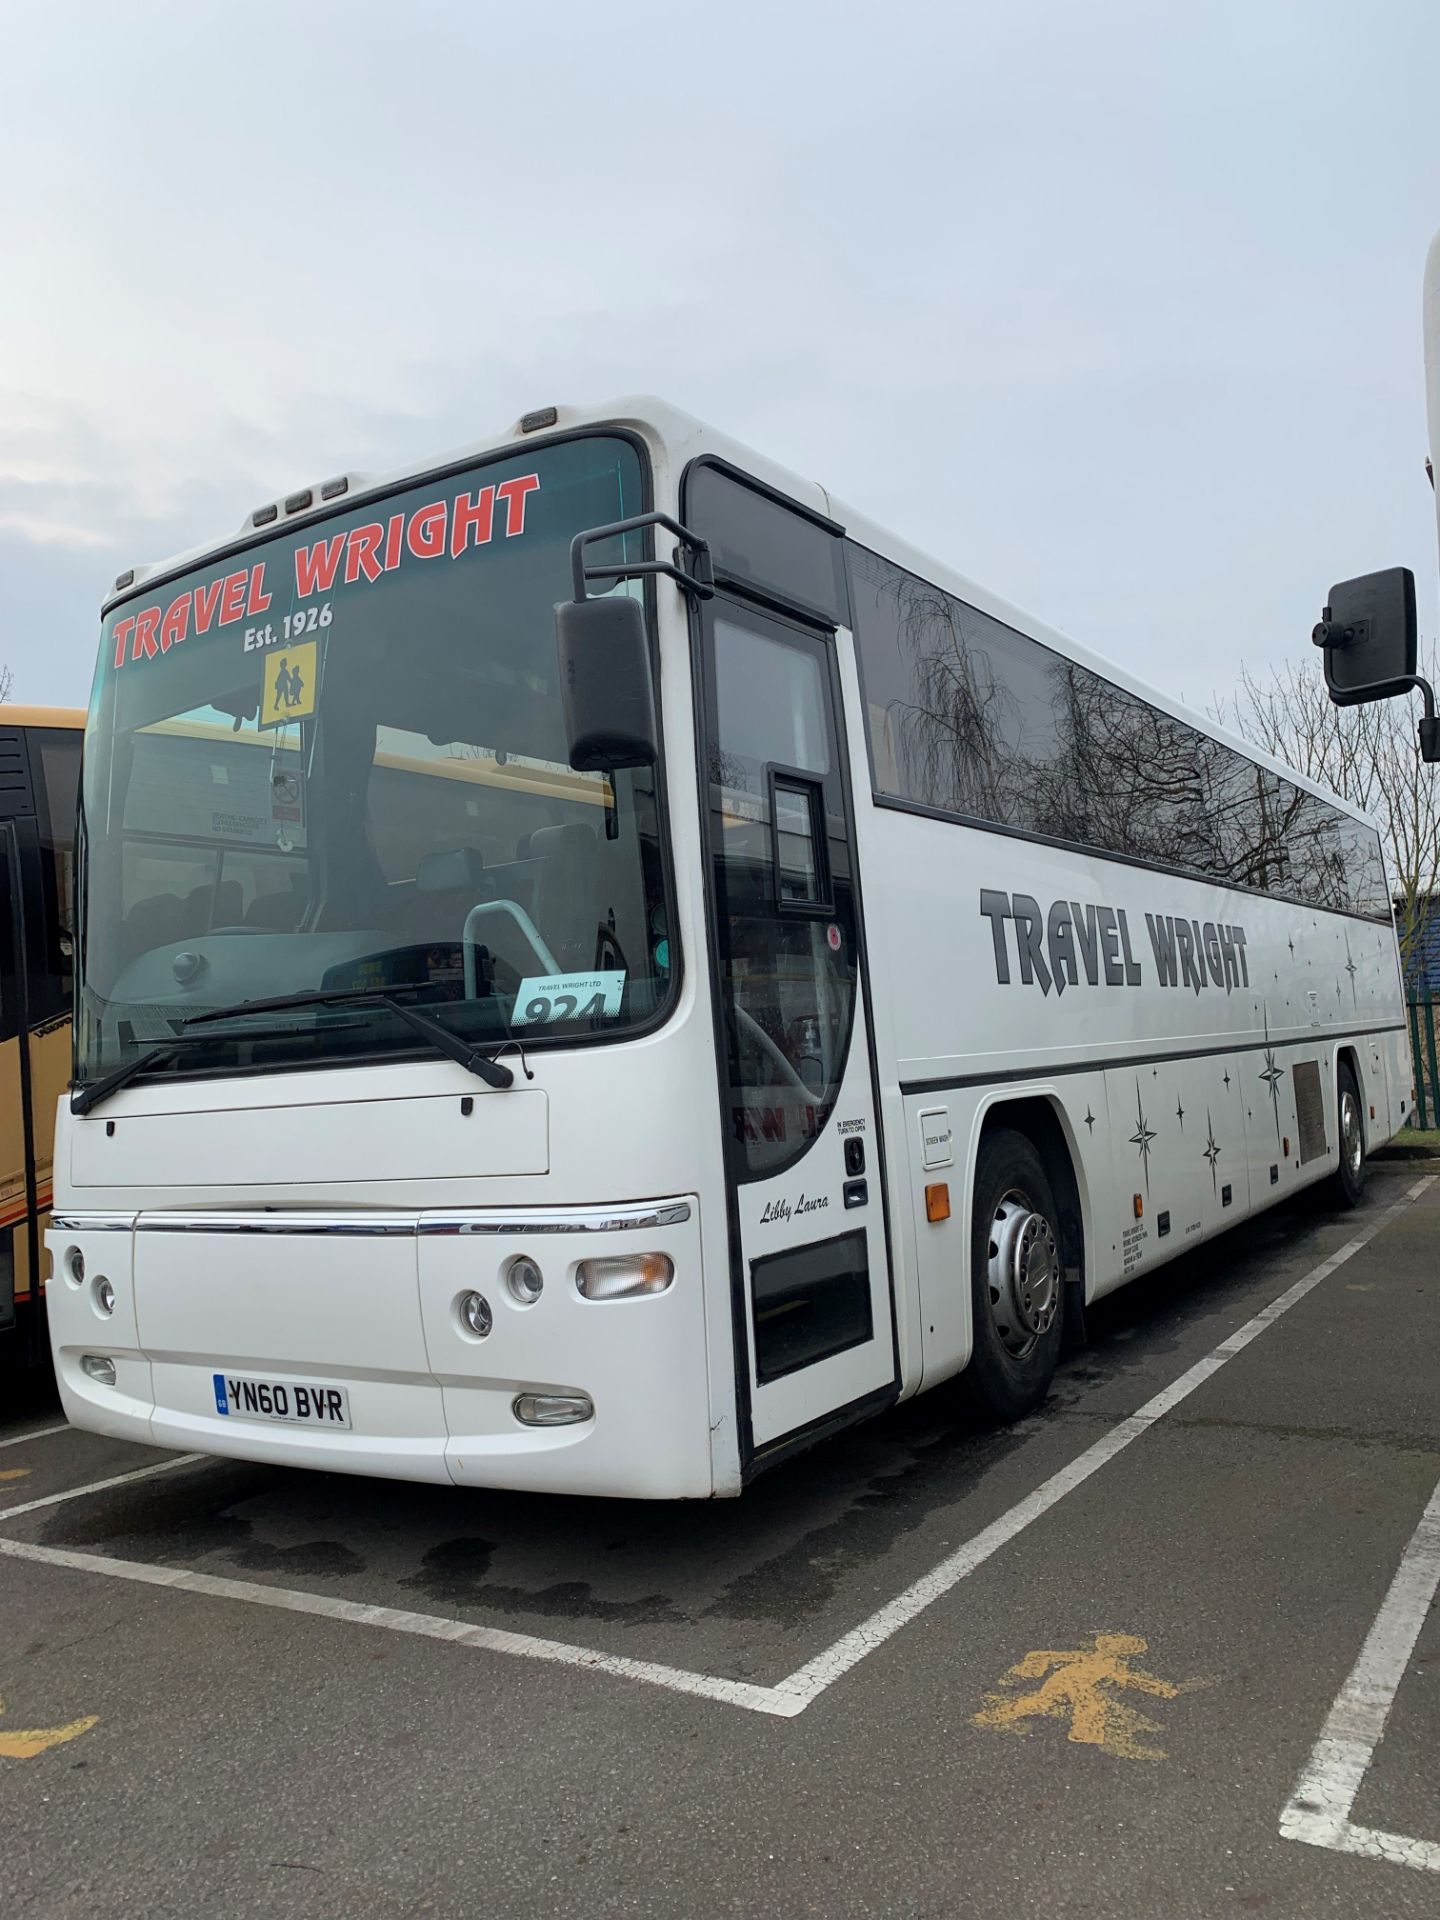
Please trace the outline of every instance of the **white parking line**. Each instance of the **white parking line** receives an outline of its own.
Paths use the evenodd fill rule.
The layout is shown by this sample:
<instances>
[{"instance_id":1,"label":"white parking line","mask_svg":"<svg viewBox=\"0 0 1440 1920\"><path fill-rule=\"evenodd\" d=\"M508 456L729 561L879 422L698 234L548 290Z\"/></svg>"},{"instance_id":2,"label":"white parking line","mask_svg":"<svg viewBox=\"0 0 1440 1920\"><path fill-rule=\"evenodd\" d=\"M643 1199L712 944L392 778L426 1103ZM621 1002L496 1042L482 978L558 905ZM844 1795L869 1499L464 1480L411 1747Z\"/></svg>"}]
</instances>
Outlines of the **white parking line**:
<instances>
[{"instance_id":1,"label":"white parking line","mask_svg":"<svg viewBox=\"0 0 1440 1920\"><path fill-rule=\"evenodd\" d=\"M483 1650L600 1671L766 1713L788 1715L800 1712L804 1703L777 1702L772 1689L633 1659L504 1630L470 1624L462 1620L349 1601L317 1593L269 1586L169 1567L0 1539L0 1555L156 1586L440 1640Z\"/></svg>"},{"instance_id":2,"label":"white parking line","mask_svg":"<svg viewBox=\"0 0 1440 1920\"><path fill-rule=\"evenodd\" d=\"M785 1679L767 1686L641 1661L457 1620L150 1564L0 1539L0 1555L89 1573L437 1639L500 1653L600 1671L777 1717L794 1718L850 1670L1138 1439L1408 1209L1435 1181L1432 1175L1413 1183L1403 1198L1376 1215L1369 1226L1316 1266L1177 1379L907 1589ZM192 1454L1 1511L1 1520L193 1463L203 1456Z\"/></svg>"},{"instance_id":3,"label":"white parking line","mask_svg":"<svg viewBox=\"0 0 1440 1920\"><path fill-rule=\"evenodd\" d=\"M32 1430L0 1440L0 1449L22 1445L29 1441L39 1439L71 1430L67 1422L56 1425Z\"/></svg>"},{"instance_id":4,"label":"white parking line","mask_svg":"<svg viewBox=\"0 0 1440 1920\"><path fill-rule=\"evenodd\" d=\"M155 1464L1 1509L0 1521L16 1518L26 1514L116 1487L144 1480L204 1460L208 1457L197 1453L175 1455Z\"/></svg>"},{"instance_id":5,"label":"white parking line","mask_svg":"<svg viewBox=\"0 0 1440 1920\"><path fill-rule=\"evenodd\" d=\"M1383 1734L1391 1708L1427 1614L1440 1588L1440 1489L1438 1485L1402 1557L1399 1568L1354 1667L1337 1696L1307 1764L1279 1821L1283 1837L1334 1850L1365 1855L1440 1873L1440 1844L1351 1823L1350 1813Z\"/></svg>"},{"instance_id":6,"label":"white parking line","mask_svg":"<svg viewBox=\"0 0 1440 1920\"><path fill-rule=\"evenodd\" d=\"M1356 1253L1414 1202L1433 1182L1433 1175L1417 1182L1364 1231L1319 1264L1162 1391L910 1587L780 1684L781 1689L803 1693L806 1704L949 1590L1151 1428Z\"/></svg>"}]
</instances>

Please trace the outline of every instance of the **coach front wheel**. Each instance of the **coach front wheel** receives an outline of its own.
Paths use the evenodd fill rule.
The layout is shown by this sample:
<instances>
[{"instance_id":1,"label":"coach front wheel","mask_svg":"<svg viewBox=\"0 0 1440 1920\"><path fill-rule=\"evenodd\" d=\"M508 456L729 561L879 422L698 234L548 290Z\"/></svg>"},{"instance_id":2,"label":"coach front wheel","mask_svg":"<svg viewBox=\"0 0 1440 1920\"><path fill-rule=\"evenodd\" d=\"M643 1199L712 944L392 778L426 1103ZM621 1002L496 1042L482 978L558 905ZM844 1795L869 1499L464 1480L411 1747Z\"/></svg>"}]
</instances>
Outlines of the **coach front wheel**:
<instances>
[{"instance_id":1,"label":"coach front wheel","mask_svg":"<svg viewBox=\"0 0 1440 1920\"><path fill-rule=\"evenodd\" d=\"M977 1166L971 1227L972 1357L960 1381L963 1394L977 1413L1004 1422L1016 1420L1039 1405L1047 1393L1059 1356L1063 1331L1064 1273L1057 1206L1042 1158L1026 1135L1004 1128L988 1135L982 1142Z\"/></svg>"},{"instance_id":2,"label":"coach front wheel","mask_svg":"<svg viewBox=\"0 0 1440 1920\"><path fill-rule=\"evenodd\" d=\"M1365 1154L1365 1121L1359 1086L1348 1062L1341 1061L1337 1077L1337 1103L1339 1146L1339 1163L1334 1183L1338 1199L1348 1208L1358 1205L1363 1195L1366 1181Z\"/></svg>"}]
</instances>

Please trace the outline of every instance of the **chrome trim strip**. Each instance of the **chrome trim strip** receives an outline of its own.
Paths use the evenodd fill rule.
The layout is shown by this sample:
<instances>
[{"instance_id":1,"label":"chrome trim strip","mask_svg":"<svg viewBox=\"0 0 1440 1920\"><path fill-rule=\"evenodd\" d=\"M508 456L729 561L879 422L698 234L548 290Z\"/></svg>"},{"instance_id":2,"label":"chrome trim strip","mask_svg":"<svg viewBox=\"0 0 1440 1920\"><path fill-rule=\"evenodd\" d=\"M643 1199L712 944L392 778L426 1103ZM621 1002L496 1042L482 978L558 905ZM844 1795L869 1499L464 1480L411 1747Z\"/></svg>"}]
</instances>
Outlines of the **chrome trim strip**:
<instances>
[{"instance_id":1,"label":"chrome trim strip","mask_svg":"<svg viewBox=\"0 0 1440 1920\"><path fill-rule=\"evenodd\" d=\"M267 1212L165 1212L143 1213L137 1218L137 1232L282 1235L389 1236L415 1236L417 1216L359 1211L341 1213L295 1209Z\"/></svg>"},{"instance_id":2,"label":"chrome trim strip","mask_svg":"<svg viewBox=\"0 0 1440 1920\"><path fill-rule=\"evenodd\" d=\"M421 1215L419 1222L420 1236L495 1235L522 1233L527 1235L584 1232L637 1231L682 1224L692 1217L688 1201L588 1210L544 1209Z\"/></svg>"},{"instance_id":3,"label":"chrome trim strip","mask_svg":"<svg viewBox=\"0 0 1440 1920\"><path fill-rule=\"evenodd\" d=\"M50 1231L75 1233L101 1231L131 1232L137 1216L132 1213L119 1213L99 1212L93 1213L74 1212L65 1214L52 1213L50 1217Z\"/></svg>"},{"instance_id":4,"label":"chrome trim strip","mask_svg":"<svg viewBox=\"0 0 1440 1920\"><path fill-rule=\"evenodd\" d=\"M527 1235L584 1232L642 1231L687 1223L691 1217L690 1202L682 1201L586 1209L557 1208L469 1211L429 1214L294 1209L236 1212L200 1211L157 1211L131 1216L70 1216L54 1224L75 1229L106 1223L142 1232L361 1237L500 1235L522 1233Z\"/></svg>"}]
</instances>

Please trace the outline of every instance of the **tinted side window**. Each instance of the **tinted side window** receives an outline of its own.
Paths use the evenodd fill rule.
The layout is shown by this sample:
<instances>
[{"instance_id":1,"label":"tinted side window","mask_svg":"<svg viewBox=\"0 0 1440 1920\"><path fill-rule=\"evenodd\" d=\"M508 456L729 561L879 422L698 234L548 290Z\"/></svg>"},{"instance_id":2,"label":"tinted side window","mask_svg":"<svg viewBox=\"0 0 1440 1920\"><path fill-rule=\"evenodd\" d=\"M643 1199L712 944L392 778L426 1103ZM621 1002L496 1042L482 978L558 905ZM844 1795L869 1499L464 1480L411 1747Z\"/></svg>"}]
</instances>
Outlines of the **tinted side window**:
<instances>
[{"instance_id":1,"label":"tinted side window","mask_svg":"<svg viewBox=\"0 0 1440 1920\"><path fill-rule=\"evenodd\" d=\"M8 843L4 836L0 836L0 1040L12 1039L18 1031L14 928Z\"/></svg>"},{"instance_id":2,"label":"tinted side window","mask_svg":"<svg viewBox=\"0 0 1440 1920\"><path fill-rule=\"evenodd\" d=\"M942 811L1289 896L1318 906L1384 916L1388 911L1377 836L1317 798L1264 770L1220 741L872 553L849 546L851 618L860 656L875 791Z\"/></svg>"},{"instance_id":3,"label":"tinted side window","mask_svg":"<svg viewBox=\"0 0 1440 1920\"><path fill-rule=\"evenodd\" d=\"M44 1020L69 1009L71 1003L74 947L74 859L82 737L81 732L55 729L35 733L31 740L32 769L37 775L37 805L42 861L43 969L32 985L32 1018Z\"/></svg>"},{"instance_id":4,"label":"tinted side window","mask_svg":"<svg viewBox=\"0 0 1440 1920\"><path fill-rule=\"evenodd\" d=\"M699 463L686 473L684 488L685 521L709 542L716 575L837 624L845 623L842 543L836 533L792 507L786 506L713 466Z\"/></svg>"}]
</instances>

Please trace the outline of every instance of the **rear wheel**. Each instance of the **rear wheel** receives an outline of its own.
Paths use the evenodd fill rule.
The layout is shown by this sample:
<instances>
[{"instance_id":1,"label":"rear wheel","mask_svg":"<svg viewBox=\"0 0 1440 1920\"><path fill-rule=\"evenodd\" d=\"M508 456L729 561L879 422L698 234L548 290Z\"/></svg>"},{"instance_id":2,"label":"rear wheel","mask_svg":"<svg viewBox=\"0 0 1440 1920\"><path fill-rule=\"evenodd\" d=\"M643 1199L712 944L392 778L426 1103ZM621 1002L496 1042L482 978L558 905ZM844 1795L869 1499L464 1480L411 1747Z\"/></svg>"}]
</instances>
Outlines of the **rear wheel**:
<instances>
[{"instance_id":1,"label":"rear wheel","mask_svg":"<svg viewBox=\"0 0 1440 1920\"><path fill-rule=\"evenodd\" d=\"M1358 1206L1366 1185L1364 1111L1359 1087L1352 1068L1342 1059L1337 1073L1337 1126L1340 1156L1334 1183L1336 1197L1346 1208Z\"/></svg>"},{"instance_id":2,"label":"rear wheel","mask_svg":"<svg viewBox=\"0 0 1440 1920\"><path fill-rule=\"evenodd\" d=\"M977 1162L971 1229L971 1281L974 1334L972 1357L960 1383L965 1397L978 1414L1003 1422L1016 1420L1039 1405L1047 1393L1059 1356L1063 1331L1064 1279L1057 1204L1042 1158L1026 1135L1004 1128L984 1137Z\"/></svg>"}]
</instances>

